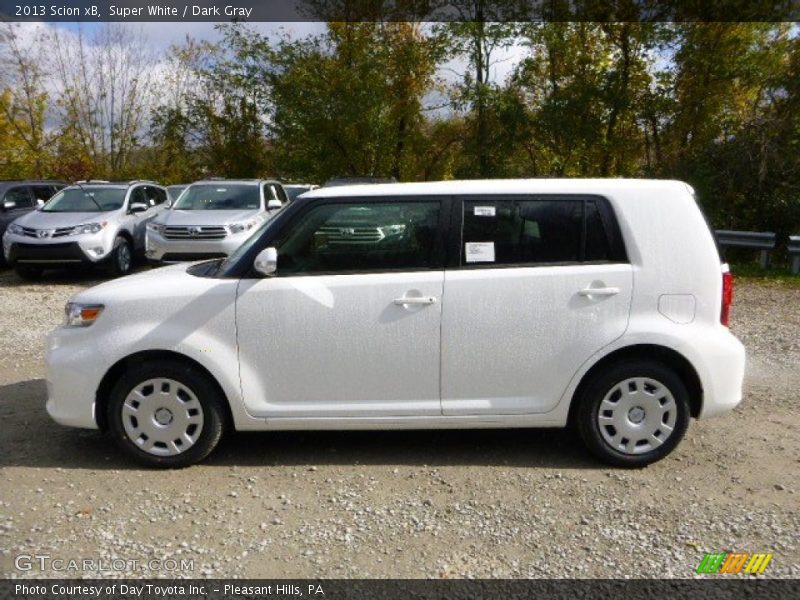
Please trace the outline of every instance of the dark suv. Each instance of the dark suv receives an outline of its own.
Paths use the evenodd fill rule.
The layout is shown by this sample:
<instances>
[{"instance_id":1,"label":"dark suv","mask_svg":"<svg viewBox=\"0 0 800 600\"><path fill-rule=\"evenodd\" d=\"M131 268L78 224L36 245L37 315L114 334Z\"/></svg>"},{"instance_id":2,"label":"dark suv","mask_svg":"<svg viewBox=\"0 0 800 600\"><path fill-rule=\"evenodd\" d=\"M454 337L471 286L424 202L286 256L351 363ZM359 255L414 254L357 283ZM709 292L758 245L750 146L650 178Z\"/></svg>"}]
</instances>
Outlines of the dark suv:
<instances>
[{"instance_id":1,"label":"dark suv","mask_svg":"<svg viewBox=\"0 0 800 600\"><path fill-rule=\"evenodd\" d=\"M7 181L0 181L0 238L9 224L17 218L35 209L37 205L45 202L58 191L67 186L65 182L46 180L11 180ZM0 254L0 264L4 261L1 253Z\"/></svg>"}]
</instances>

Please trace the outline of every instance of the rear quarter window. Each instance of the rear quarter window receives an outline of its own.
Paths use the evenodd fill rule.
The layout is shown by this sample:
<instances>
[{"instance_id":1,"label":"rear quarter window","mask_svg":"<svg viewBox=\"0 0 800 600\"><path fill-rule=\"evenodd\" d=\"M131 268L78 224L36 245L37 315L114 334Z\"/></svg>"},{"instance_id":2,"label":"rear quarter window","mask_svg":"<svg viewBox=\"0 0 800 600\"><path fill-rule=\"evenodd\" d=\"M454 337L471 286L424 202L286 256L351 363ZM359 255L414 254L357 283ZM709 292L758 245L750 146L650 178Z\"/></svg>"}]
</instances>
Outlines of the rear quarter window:
<instances>
[{"instance_id":1,"label":"rear quarter window","mask_svg":"<svg viewBox=\"0 0 800 600\"><path fill-rule=\"evenodd\" d=\"M461 253L461 266L573 264L592 262L620 261L624 256L616 246L618 229L612 225L613 214L609 206L603 206L600 199L575 197L564 198L549 197L545 198L505 198L471 199L463 201L463 223Z\"/></svg>"}]
</instances>

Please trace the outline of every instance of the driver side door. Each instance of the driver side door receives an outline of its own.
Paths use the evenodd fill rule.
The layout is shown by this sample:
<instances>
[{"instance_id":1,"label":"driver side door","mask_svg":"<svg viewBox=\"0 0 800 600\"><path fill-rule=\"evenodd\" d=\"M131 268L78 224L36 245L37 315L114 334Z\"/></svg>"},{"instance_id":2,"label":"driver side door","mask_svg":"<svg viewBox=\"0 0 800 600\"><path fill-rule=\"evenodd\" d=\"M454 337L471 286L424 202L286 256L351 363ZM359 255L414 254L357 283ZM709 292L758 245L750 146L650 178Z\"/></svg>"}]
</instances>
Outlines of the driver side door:
<instances>
[{"instance_id":1,"label":"driver side door","mask_svg":"<svg viewBox=\"0 0 800 600\"><path fill-rule=\"evenodd\" d=\"M390 201L352 199L308 206L274 245L279 249L276 277L241 279L236 310L240 373L245 406L251 415L269 418L337 417L349 418L441 415L439 382L441 305L444 276L443 209L441 200L410 199Z\"/></svg>"}]
</instances>

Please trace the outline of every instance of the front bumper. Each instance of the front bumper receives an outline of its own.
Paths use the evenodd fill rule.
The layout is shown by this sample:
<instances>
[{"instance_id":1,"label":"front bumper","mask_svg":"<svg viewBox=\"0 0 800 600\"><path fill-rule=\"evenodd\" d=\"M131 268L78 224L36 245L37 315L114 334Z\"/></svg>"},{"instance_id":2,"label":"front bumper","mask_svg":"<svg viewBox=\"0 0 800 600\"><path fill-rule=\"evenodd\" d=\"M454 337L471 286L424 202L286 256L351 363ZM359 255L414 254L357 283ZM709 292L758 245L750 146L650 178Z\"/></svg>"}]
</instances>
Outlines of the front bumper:
<instances>
[{"instance_id":1,"label":"front bumper","mask_svg":"<svg viewBox=\"0 0 800 600\"><path fill-rule=\"evenodd\" d=\"M83 264L88 265L101 263L108 259L113 246L108 244L103 234L80 236L69 241L59 240L43 240L11 234L7 232L3 237L3 253L8 264L12 266L17 264L46 267L51 266L57 267Z\"/></svg>"},{"instance_id":2,"label":"front bumper","mask_svg":"<svg viewBox=\"0 0 800 600\"><path fill-rule=\"evenodd\" d=\"M50 333L46 339L47 349L45 361L48 398L46 405L47 412L53 420L62 425L74 427L94 429L98 428L95 412L96 391L99 385L106 366L95 344L80 343L80 338L88 334L89 328L65 328L61 327Z\"/></svg>"},{"instance_id":3,"label":"front bumper","mask_svg":"<svg viewBox=\"0 0 800 600\"><path fill-rule=\"evenodd\" d=\"M145 255L149 260L167 263L202 260L229 256L243 243L248 239L253 232L252 230L236 234L230 234L219 240L182 239L178 240L167 239L157 232L148 229L146 236Z\"/></svg>"}]
</instances>

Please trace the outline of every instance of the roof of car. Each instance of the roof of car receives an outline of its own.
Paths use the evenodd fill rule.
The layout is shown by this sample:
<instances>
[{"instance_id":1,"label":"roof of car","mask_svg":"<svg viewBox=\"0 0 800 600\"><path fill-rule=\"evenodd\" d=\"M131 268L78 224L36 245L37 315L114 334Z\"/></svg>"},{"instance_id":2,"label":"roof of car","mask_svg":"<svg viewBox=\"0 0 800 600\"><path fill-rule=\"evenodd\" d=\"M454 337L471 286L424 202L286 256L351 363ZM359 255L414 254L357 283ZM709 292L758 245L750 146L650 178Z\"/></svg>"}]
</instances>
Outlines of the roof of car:
<instances>
[{"instance_id":1,"label":"roof of car","mask_svg":"<svg viewBox=\"0 0 800 600\"><path fill-rule=\"evenodd\" d=\"M9 180L0 180L0 186L10 185L25 184L33 185L42 184L50 184L68 185L63 181L58 180L36 179L13 179Z\"/></svg>"},{"instance_id":2,"label":"roof of car","mask_svg":"<svg viewBox=\"0 0 800 600\"><path fill-rule=\"evenodd\" d=\"M263 183L269 183L280 184L279 180L271 179L235 179L213 178L209 179L194 181L191 185L202 184L211 185L224 183L229 184L246 185L248 184L259 185Z\"/></svg>"},{"instance_id":3,"label":"roof of car","mask_svg":"<svg viewBox=\"0 0 800 600\"><path fill-rule=\"evenodd\" d=\"M618 192L624 190L643 189L657 187L664 188L678 185L688 187L684 182L672 180L638 179L581 179L564 178L560 179L521 179L461 180L426 182L358 185L318 188L304 194L303 199L342 197L385 197L390 196L500 194L597 194Z\"/></svg>"}]
</instances>

